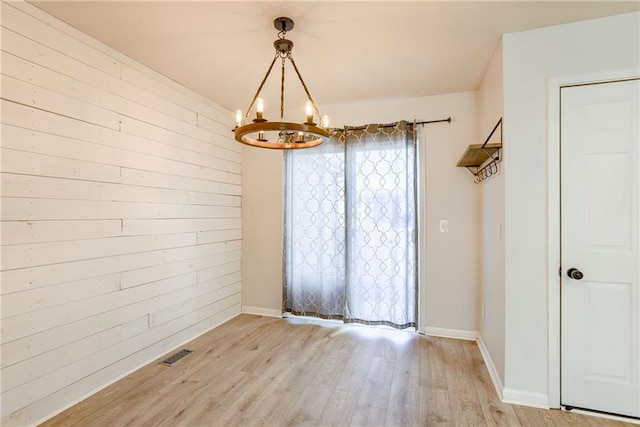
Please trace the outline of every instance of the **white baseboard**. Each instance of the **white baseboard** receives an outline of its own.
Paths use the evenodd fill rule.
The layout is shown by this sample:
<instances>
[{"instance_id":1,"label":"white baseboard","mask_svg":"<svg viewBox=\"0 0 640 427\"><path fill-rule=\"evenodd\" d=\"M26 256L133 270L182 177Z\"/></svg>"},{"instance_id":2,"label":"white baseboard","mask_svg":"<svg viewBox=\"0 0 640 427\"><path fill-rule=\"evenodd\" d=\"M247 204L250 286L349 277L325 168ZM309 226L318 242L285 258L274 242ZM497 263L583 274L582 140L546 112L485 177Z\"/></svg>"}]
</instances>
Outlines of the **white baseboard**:
<instances>
[{"instance_id":1,"label":"white baseboard","mask_svg":"<svg viewBox=\"0 0 640 427\"><path fill-rule=\"evenodd\" d=\"M550 409L548 395L539 393L535 393L505 388L503 394L502 403L514 404L545 409Z\"/></svg>"},{"instance_id":2,"label":"white baseboard","mask_svg":"<svg viewBox=\"0 0 640 427\"><path fill-rule=\"evenodd\" d=\"M432 327L424 327L423 330L425 335L438 337L458 339L475 341L478 337L478 331L461 330L444 328Z\"/></svg>"},{"instance_id":3,"label":"white baseboard","mask_svg":"<svg viewBox=\"0 0 640 427\"><path fill-rule=\"evenodd\" d=\"M242 314L249 314L269 317L273 317L282 318L282 310L264 308L262 307L248 306L242 305Z\"/></svg>"},{"instance_id":4,"label":"white baseboard","mask_svg":"<svg viewBox=\"0 0 640 427\"><path fill-rule=\"evenodd\" d=\"M493 384L496 391L500 400L503 401L503 393L504 387L487 348L483 341L481 336L479 335L476 341Z\"/></svg>"},{"instance_id":5,"label":"white baseboard","mask_svg":"<svg viewBox=\"0 0 640 427\"><path fill-rule=\"evenodd\" d=\"M485 344L477 331L462 330L432 327L423 327L423 331L425 335L447 338L476 341L496 391L501 401L505 403L514 404L545 409L550 409L549 402L549 396L545 394L529 392L505 388L499 376Z\"/></svg>"}]
</instances>

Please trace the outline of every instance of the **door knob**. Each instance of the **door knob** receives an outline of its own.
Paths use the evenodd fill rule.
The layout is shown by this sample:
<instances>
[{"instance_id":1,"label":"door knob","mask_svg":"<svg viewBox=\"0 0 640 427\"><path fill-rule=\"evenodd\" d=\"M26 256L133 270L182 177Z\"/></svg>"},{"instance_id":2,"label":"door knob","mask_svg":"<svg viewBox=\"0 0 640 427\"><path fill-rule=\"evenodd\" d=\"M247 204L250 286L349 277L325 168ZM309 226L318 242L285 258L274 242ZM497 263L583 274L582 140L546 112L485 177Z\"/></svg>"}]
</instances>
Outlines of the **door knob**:
<instances>
[{"instance_id":1,"label":"door knob","mask_svg":"<svg viewBox=\"0 0 640 427\"><path fill-rule=\"evenodd\" d=\"M584 275L581 271L576 268L571 268L567 271L567 275L571 278L577 280L581 280L584 276Z\"/></svg>"}]
</instances>

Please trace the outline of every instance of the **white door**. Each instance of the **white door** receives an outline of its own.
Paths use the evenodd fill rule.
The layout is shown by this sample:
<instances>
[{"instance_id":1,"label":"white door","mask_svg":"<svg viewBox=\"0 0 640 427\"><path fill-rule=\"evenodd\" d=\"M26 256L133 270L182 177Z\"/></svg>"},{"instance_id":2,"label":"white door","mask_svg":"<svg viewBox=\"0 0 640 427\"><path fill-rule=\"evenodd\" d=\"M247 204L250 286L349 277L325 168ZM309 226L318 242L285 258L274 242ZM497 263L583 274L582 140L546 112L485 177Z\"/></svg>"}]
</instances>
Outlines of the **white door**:
<instances>
[{"instance_id":1,"label":"white door","mask_svg":"<svg viewBox=\"0 0 640 427\"><path fill-rule=\"evenodd\" d=\"M561 404L635 417L640 417L640 190L640 135L638 130L640 119L640 80L625 81L569 87L561 89L561 316ZM573 279L567 275L573 267Z\"/></svg>"}]
</instances>

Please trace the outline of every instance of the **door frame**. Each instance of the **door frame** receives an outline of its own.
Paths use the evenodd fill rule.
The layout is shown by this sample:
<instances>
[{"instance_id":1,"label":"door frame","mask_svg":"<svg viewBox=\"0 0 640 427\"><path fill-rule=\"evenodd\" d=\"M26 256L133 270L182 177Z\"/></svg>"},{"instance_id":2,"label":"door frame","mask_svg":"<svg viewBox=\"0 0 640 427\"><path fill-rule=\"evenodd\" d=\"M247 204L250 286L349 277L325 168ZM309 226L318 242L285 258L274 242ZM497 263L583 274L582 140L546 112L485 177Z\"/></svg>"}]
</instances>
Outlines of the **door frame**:
<instances>
[{"instance_id":1,"label":"door frame","mask_svg":"<svg viewBox=\"0 0 640 427\"><path fill-rule=\"evenodd\" d=\"M561 249L560 210L560 129L561 119L560 114L561 108L560 91L563 87L620 81L640 77L640 68L633 67L614 70L607 70L589 73L549 77L547 90L548 108L548 133L547 142L548 162L547 166L548 174L548 266L547 271L548 279L548 395L550 408L561 408L561 380L560 339L561 315L560 295L561 279L559 274Z\"/></svg>"}]
</instances>

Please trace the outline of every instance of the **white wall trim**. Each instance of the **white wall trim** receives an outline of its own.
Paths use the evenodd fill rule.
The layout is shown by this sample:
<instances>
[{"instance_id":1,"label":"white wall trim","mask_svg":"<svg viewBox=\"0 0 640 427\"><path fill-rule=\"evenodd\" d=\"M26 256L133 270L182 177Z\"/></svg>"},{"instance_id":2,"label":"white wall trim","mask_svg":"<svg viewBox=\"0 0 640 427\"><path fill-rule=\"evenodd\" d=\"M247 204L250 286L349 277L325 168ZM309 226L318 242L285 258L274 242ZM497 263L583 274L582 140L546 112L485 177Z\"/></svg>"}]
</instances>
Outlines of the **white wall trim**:
<instances>
[{"instance_id":1,"label":"white wall trim","mask_svg":"<svg viewBox=\"0 0 640 427\"><path fill-rule=\"evenodd\" d=\"M548 326L549 371L548 385L548 406L552 408L560 408L560 325L560 277L558 273L560 266L560 143L560 88L566 86L620 80L640 77L640 68L635 67L553 77L548 80L548 139L547 144L548 162Z\"/></svg>"},{"instance_id":2,"label":"white wall trim","mask_svg":"<svg viewBox=\"0 0 640 427\"><path fill-rule=\"evenodd\" d=\"M478 337L478 332L476 331L463 330L443 328L433 327L424 327L424 334L430 336L446 338L459 339L465 340L476 341Z\"/></svg>"},{"instance_id":3,"label":"white wall trim","mask_svg":"<svg viewBox=\"0 0 640 427\"><path fill-rule=\"evenodd\" d=\"M560 163L559 140L560 82L555 79L550 79L548 85L548 133L548 241L548 348L549 352L548 363L548 405L553 408L560 408L560 278L558 273L560 266Z\"/></svg>"},{"instance_id":4,"label":"white wall trim","mask_svg":"<svg viewBox=\"0 0 640 427\"><path fill-rule=\"evenodd\" d=\"M505 388L504 391L502 401L504 403L521 405L545 409L550 409L549 403L549 398L547 394L535 393L524 391Z\"/></svg>"},{"instance_id":5,"label":"white wall trim","mask_svg":"<svg viewBox=\"0 0 640 427\"><path fill-rule=\"evenodd\" d=\"M493 383L495 389L498 396L501 401L503 400L503 394L504 386L490 355L488 350L480 335L479 334L476 341L491 379Z\"/></svg>"},{"instance_id":6,"label":"white wall trim","mask_svg":"<svg viewBox=\"0 0 640 427\"><path fill-rule=\"evenodd\" d=\"M242 313L247 314L263 316L270 317L282 318L283 316L282 310L272 309L260 307L242 305Z\"/></svg>"}]
</instances>

